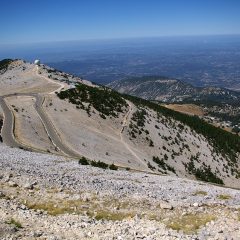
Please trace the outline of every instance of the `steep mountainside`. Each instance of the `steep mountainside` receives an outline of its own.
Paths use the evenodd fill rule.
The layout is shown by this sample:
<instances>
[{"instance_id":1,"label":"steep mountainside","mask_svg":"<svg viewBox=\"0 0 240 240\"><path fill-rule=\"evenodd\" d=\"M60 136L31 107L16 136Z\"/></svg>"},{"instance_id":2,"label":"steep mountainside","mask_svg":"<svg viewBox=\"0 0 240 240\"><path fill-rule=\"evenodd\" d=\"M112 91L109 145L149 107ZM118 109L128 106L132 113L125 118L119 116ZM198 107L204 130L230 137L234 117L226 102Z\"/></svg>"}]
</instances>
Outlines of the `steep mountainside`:
<instances>
[{"instance_id":1,"label":"steep mountainside","mask_svg":"<svg viewBox=\"0 0 240 240\"><path fill-rule=\"evenodd\" d=\"M23 148L33 151L48 152L59 155L81 159L81 163L106 167L116 165L122 168L140 171L154 172L158 174L166 174L197 179L230 186L240 187L240 171L239 166L240 138L208 124L198 118L181 114L143 99L121 94L106 87L95 85L87 81L42 65L38 66L20 61L12 61L6 71L0 75L0 84L4 87L4 91L0 91L1 104L8 121L4 121L2 134L3 140L6 144ZM190 86L186 93L193 91ZM10 120L13 113L14 121ZM11 122L14 126L11 129Z\"/></svg>"},{"instance_id":2,"label":"steep mountainside","mask_svg":"<svg viewBox=\"0 0 240 240\"><path fill-rule=\"evenodd\" d=\"M104 87L94 88L80 84L75 88L58 93L59 98L67 100L76 106L77 111L87 114L90 119L94 114L101 121L107 121L111 126L115 122L119 121L119 116L124 115L122 122L123 126L120 133L121 139L129 151L129 149L136 161L128 160L128 163L122 159L122 163L126 166L130 166L147 168L155 172L183 176L192 175L202 180L209 181L221 184L225 181L228 182L228 177L236 179L231 182L237 184L239 175L239 156L240 138L207 124L198 118L184 115L167 109L151 102L125 95L125 97ZM107 149L106 156L100 160L104 161L110 161L107 159L114 159L115 151L103 145ZM102 102L100 99L106 99ZM117 157L115 162L118 162Z\"/></svg>"},{"instance_id":3,"label":"steep mountainside","mask_svg":"<svg viewBox=\"0 0 240 240\"><path fill-rule=\"evenodd\" d=\"M170 79L165 77L153 76L148 76L146 77L137 77L125 79L113 82L108 85L110 87L119 92L136 96L149 100L155 100L167 102L179 102L184 100L188 100L203 101L201 100L209 101L213 101L226 102L240 100L240 93L225 89L213 87L206 87L202 88L193 86L187 83L174 79Z\"/></svg>"}]
</instances>

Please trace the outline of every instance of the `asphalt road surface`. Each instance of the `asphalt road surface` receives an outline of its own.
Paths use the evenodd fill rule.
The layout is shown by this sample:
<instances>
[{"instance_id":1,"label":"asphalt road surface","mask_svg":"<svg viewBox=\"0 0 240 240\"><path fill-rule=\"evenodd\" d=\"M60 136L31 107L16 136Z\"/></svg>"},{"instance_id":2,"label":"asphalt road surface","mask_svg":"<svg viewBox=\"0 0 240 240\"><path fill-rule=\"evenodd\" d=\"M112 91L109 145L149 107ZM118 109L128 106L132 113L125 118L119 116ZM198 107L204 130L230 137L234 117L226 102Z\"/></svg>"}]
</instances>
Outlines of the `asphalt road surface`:
<instances>
[{"instance_id":1,"label":"asphalt road surface","mask_svg":"<svg viewBox=\"0 0 240 240\"><path fill-rule=\"evenodd\" d=\"M9 146L14 147L22 147L15 139L13 132L14 132L14 124L15 126L14 118L13 114L7 105L4 99L4 97L0 97L0 104L3 110L4 114L4 120L1 132L2 138L4 143Z\"/></svg>"},{"instance_id":2,"label":"asphalt road surface","mask_svg":"<svg viewBox=\"0 0 240 240\"><path fill-rule=\"evenodd\" d=\"M36 150L21 144L15 138L14 133L15 121L14 116L11 110L6 103L5 99L3 98L14 96L30 96L35 97L36 101L34 106L44 126L46 132L48 136L52 143L58 151L67 156L79 158L81 155L76 152L68 147L64 143L58 134L57 131L45 112L42 107L43 101L44 103L44 98L42 95L36 94L10 94L12 95L0 96L0 104L3 110L4 114L4 120L2 129L1 133L3 140L4 143L9 146L14 147L23 148L27 150L31 150L35 151Z\"/></svg>"},{"instance_id":3,"label":"asphalt road surface","mask_svg":"<svg viewBox=\"0 0 240 240\"><path fill-rule=\"evenodd\" d=\"M36 94L38 95L35 95L36 100L35 107L36 110L39 115L42 122L48 135L54 146L58 149L63 153L69 156L74 157L80 157L80 154L79 154L65 145L60 137L57 132L57 131L45 112L42 107L42 105L44 101L44 97L40 95Z\"/></svg>"}]
</instances>

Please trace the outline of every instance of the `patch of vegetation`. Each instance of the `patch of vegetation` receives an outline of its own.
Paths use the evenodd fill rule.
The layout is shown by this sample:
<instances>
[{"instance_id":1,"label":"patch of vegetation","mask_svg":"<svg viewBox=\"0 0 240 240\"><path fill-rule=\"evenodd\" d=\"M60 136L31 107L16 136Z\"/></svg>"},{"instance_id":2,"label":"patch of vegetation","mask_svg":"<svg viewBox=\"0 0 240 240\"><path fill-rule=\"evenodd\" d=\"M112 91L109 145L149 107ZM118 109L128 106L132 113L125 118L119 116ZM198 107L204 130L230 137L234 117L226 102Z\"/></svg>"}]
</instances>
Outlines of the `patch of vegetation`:
<instances>
[{"instance_id":1,"label":"patch of vegetation","mask_svg":"<svg viewBox=\"0 0 240 240\"><path fill-rule=\"evenodd\" d=\"M207 194L207 192L205 191L197 191L192 195L194 196L203 195L201 196L206 196Z\"/></svg>"},{"instance_id":2,"label":"patch of vegetation","mask_svg":"<svg viewBox=\"0 0 240 240\"><path fill-rule=\"evenodd\" d=\"M5 60L1 60L0 63L0 72L3 72L4 73L7 69L10 63L11 63L15 60L9 59L3 59Z\"/></svg>"},{"instance_id":3,"label":"patch of vegetation","mask_svg":"<svg viewBox=\"0 0 240 240\"><path fill-rule=\"evenodd\" d=\"M209 214L199 213L194 214L192 213L193 214L189 214L182 216L177 216L173 219L175 220L170 221L167 223L167 227L171 228L178 231L182 231L187 234L192 234L196 233L199 228L207 224L207 223L216 219L215 216Z\"/></svg>"},{"instance_id":4,"label":"patch of vegetation","mask_svg":"<svg viewBox=\"0 0 240 240\"><path fill-rule=\"evenodd\" d=\"M147 163L149 164L147 164L149 169L151 169L153 172L156 168L150 164L150 162Z\"/></svg>"},{"instance_id":5,"label":"patch of vegetation","mask_svg":"<svg viewBox=\"0 0 240 240\"><path fill-rule=\"evenodd\" d=\"M114 171L118 170L118 167L116 165L112 164L110 165L109 166L110 171L111 170L116 170Z\"/></svg>"},{"instance_id":6,"label":"patch of vegetation","mask_svg":"<svg viewBox=\"0 0 240 240\"><path fill-rule=\"evenodd\" d=\"M235 134L240 134L240 128L235 126L234 128L233 126L232 132L237 133ZM240 117L239 116L239 118L240 118ZM239 121L240 123L240 120Z\"/></svg>"},{"instance_id":7,"label":"patch of vegetation","mask_svg":"<svg viewBox=\"0 0 240 240\"><path fill-rule=\"evenodd\" d=\"M149 108L165 116L165 117L172 118L180 122L184 125L188 126L197 133L203 135L214 148L216 152L220 153L229 161L229 165L235 166L237 169L237 160L240 153L240 137L236 135L223 130L205 122L205 121L196 116L192 116L181 113L167 108L160 105L134 96L124 95L125 99L132 101L136 105L140 107L144 106Z\"/></svg>"},{"instance_id":8,"label":"patch of vegetation","mask_svg":"<svg viewBox=\"0 0 240 240\"><path fill-rule=\"evenodd\" d=\"M47 72L50 73L56 73L58 71L55 69L47 69Z\"/></svg>"},{"instance_id":9,"label":"patch of vegetation","mask_svg":"<svg viewBox=\"0 0 240 240\"><path fill-rule=\"evenodd\" d=\"M83 157L79 159L79 164L84 165L89 165L89 161L84 157Z\"/></svg>"},{"instance_id":10,"label":"patch of vegetation","mask_svg":"<svg viewBox=\"0 0 240 240\"><path fill-rule=\"evenodd\" d=\"M206 182L210 182L223 185L224 183L222 179L221 179L212 172L210 166L206 167L204 167L206 166L202 167L198 169L196 169L195 174L196 178L199 180L206 181Z\"/></svg>"},{"instance_id":11,"label":"patch of vegetation","mask_svg":"<svg viewBox=\"0 0 240 240\"><path fill-rule=\"evenodd\" d=\"M22 224L18 221L12 218L10 220L6 222L7 224L12 225L13 225L18 229L22 228Z\"/></svg>"},{"instance_id":12,"label":"patch of vegetation","mask_svg":"<svg viewBox=\"0 0 240 240\"><path fill-rule=\"evenodd\" d=\"M95 108L99 113L101 117L105 119L106 117L107 116L118 117L118 114L122 112L124 108L128 106L126 101L122 98L121 94L118 93L106 87L93 87L82 84L79 83L76 87L75 89L69 89L61 92L57 94L60 99L67 99L73 104L77 105L76 107L80 109L84 109L85 110L90 114L90 108L91 106ZM82 103L89 103L88 107L87 107Z\"/></svg>"},{"instance_id":13,"label":"patch of vegetation","mask_svg":"<svg viewBox=\"0 0 240 240\"><path fill-rule=\"evenodd\" d=\"M210 182L223 185L224 184L223 180L219 178L216 174L211 171L211 167L210 166L206 166L203 162L203 166L199 167L201 168L196 168L194 164L194 161L191 159L189 163L185 163L185 168L188 172L189 173L195 175L195 177L199 180L207 182Z\"/></svg>"},{"instance_id":14,"label":"patch of vegetation","mask_svg":"<svg viewBox=\"0 0 240 240\"><path fill-rule=\"evenodd\" d=\"M129 202L119 202L118 199L102 199L100 201L94 197L90 199L92 201L79 199L77 200L65 200L59 199L55 200L53 199L49 201L47 200L44 202L39 201L33 202L27 202L26 204L29 209L40 210L46 211L49 215L56 216L64 214L73 214L71 213L80 214L87 214L88 216L97 220L102 220L100 219L115 221L120 221L126 218L134 217L136 213L129 208ZM117 207L120 209L117 211L112 210L113 207ZM86 211L87 208L87 213Z\"/></svg>"},{"instance_id":15,"label":"patch of vegetation","mask_svg":"<svg viewBox=\"0 0 240 240\"><path fill-rule=\"evenodd\" d=\"M103 211L98 211L95 217L96 220L106 220L117 221L121 221L127 218L133 218L135 215L135 213L133 213L129 212L129 211L125 213L126 212L113 212L107 211L101 210Z\"/></svg>"},{"instance_id":16,"label":"patch of vegetation","mask_svg":"<svg viewBox=\"0 0 240 240\"><path fill-rule=\"evenodd\" d=\"M225 194L221 194L220 196L219 194L217 198L221 200L228 200L233 198L229 195Z\"/></svg>"},{"instance_id":17,"label":"patch of vegetation","mask_svg":"<svg viewBox=\"0 0 240 240\"><path fill-rule=\"evenodd\" d=\"M103 169L118 170L118 167L112 163L111 165L110 163L110 165L101 161L96 161L88 160L87 158L83 157L81 157L78 162L81 165L90 165L94 167L102 168Z\"/></svg>"},{"instance_id":18,"label":"patch of vegetation","mask_svg":"<svg viewBox=\"0 0 240 240\"><path fill-rule=\"evenodd\" d=\"M78 201L65 201L58 204L58 203L52 201L35 203L26 203L26 204L29 209L40 210L46 211L49 215L55 216L68 213L73 213L74 211L74 207L78 206L82 203L79 199Z\"/></svg>"},{"instance_id":19,"label":"patch of vegetation","mask_svg":"<svg viewBox=\"0 0 240 240\"><path fill-rule=\"evenodd\" d=\"M99 161L91 161L91 166L100 168L105 169L107 169L109 165L103 162Z\"/></svg>"},{"instance_id":20,"label":"patch of vegetation","mask_svg":"<svg viewBox=\"0 0 240 240\"><path fill-rule=\"evenodd\" d=\"M151 147L154 147L154 144L152 140L150 138L149 143L150 148Z\"/></svg>"},{"instance_id":21,"label":"patch of vegetation","mask_svg":"<svg viewBox=\"0 0 240 240\"><path fill-rule=\"evenodd\" d=\"M171 171L171 172L176 173L175 169L169 165L162 159L161 159L158 157L153 156L153 161L162 169L166 171L166 170Z\"/></svg>"},{"instance_id":22,"label":"patch of vegetation","mask_svg":"<svg viewBox=\"0 0 240 240\"><path fill-rule=\"evenodd\" d=\"M240 120L240 114L232 115L228 113L214 112L208 112L208 114L214 117L216 117L220 119L222 121L228 121L232 122L233 125L235 125L239 124Z\"/></svg>"},{"instance_id":23,"label":"patch of vegetation","mask_svg":"<svg viewBox=\"0 0 240 240\"><path fill-rule=\"evenodd\" d=\"M142 109L140 109L133 113L132 118L133 121L135 121L138 127L143 127L145 126L146 116L147 114L146 110Z\"/></svg>"}]
</instances>

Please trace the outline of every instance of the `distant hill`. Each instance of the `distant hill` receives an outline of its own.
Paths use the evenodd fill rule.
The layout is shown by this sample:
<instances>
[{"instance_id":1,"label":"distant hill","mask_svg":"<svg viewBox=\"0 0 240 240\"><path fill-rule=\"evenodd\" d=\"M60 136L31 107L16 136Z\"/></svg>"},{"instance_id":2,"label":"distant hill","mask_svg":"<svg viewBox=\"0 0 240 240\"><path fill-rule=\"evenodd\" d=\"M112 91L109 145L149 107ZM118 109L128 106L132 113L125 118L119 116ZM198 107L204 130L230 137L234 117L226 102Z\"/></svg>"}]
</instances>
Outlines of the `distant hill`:
<instances>
[{"instance_id":1,"label":"distant hill","mask_svg":"<svg viewBox=\"0 0 240 240\"><path fill-rule=\"evenodd\" d=\"M182 81L165 77L159 76L146 76L144 77L137 77L129 78L112 82L113 83L108 84L109 87L121 93L129 94L135 96L143 98L149 100L154 100L166 102L178 102L190 100L193 101L207 101L228 102L233 101L240 100L240 93L230 90L222 88L214 87L195 87L190 84L186 83Z\"/></svg>"}]
</instances>

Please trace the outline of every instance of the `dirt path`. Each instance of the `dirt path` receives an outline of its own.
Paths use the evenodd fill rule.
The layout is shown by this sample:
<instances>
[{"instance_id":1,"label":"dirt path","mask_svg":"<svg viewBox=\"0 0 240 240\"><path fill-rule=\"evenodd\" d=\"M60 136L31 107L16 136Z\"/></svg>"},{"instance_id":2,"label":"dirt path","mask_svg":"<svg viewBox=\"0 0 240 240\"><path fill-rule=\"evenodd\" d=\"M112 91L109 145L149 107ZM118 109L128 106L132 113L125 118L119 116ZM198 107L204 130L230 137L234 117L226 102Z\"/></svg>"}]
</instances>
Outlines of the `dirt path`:
<instances>
[{"instance_id":1,"label":"dirt path","mask_svg":"<svg viewBox=\"0 0 240 240\"><path fill-rule=\"evenodd\" d=\"M134 110L133 108L133 104L131 102L127 101L128 105L129 105L129 109L125 116L124 117L122 124L122 127L119 133L120 137L120 140L122 143L126 148L139 162L140 163L142 163L146 168L146 164L132 149L130 145L129 147L129 145L124 139L123 135L124 129L128 126L129 120L129 118L132 114Z\"/></svg>"},{"instance_id":2,"label":"dirt path","mask_svg":"<svg viewBox=\"0 0 240 240\"><path fill-rule=\"evenodd\" d=\"M61 89L66 87L67 86L63 83L59 82L57 82L47 77L40 74L39 73L39 66L37 66L33 69L35 72L35 73L37 76L46 80L49 82L54 83L57 85L59 85L59 88L58 88L53 91L48 93L49 94L55 94L55 92L59 92Z\"/></svg>"}]
</instances>

